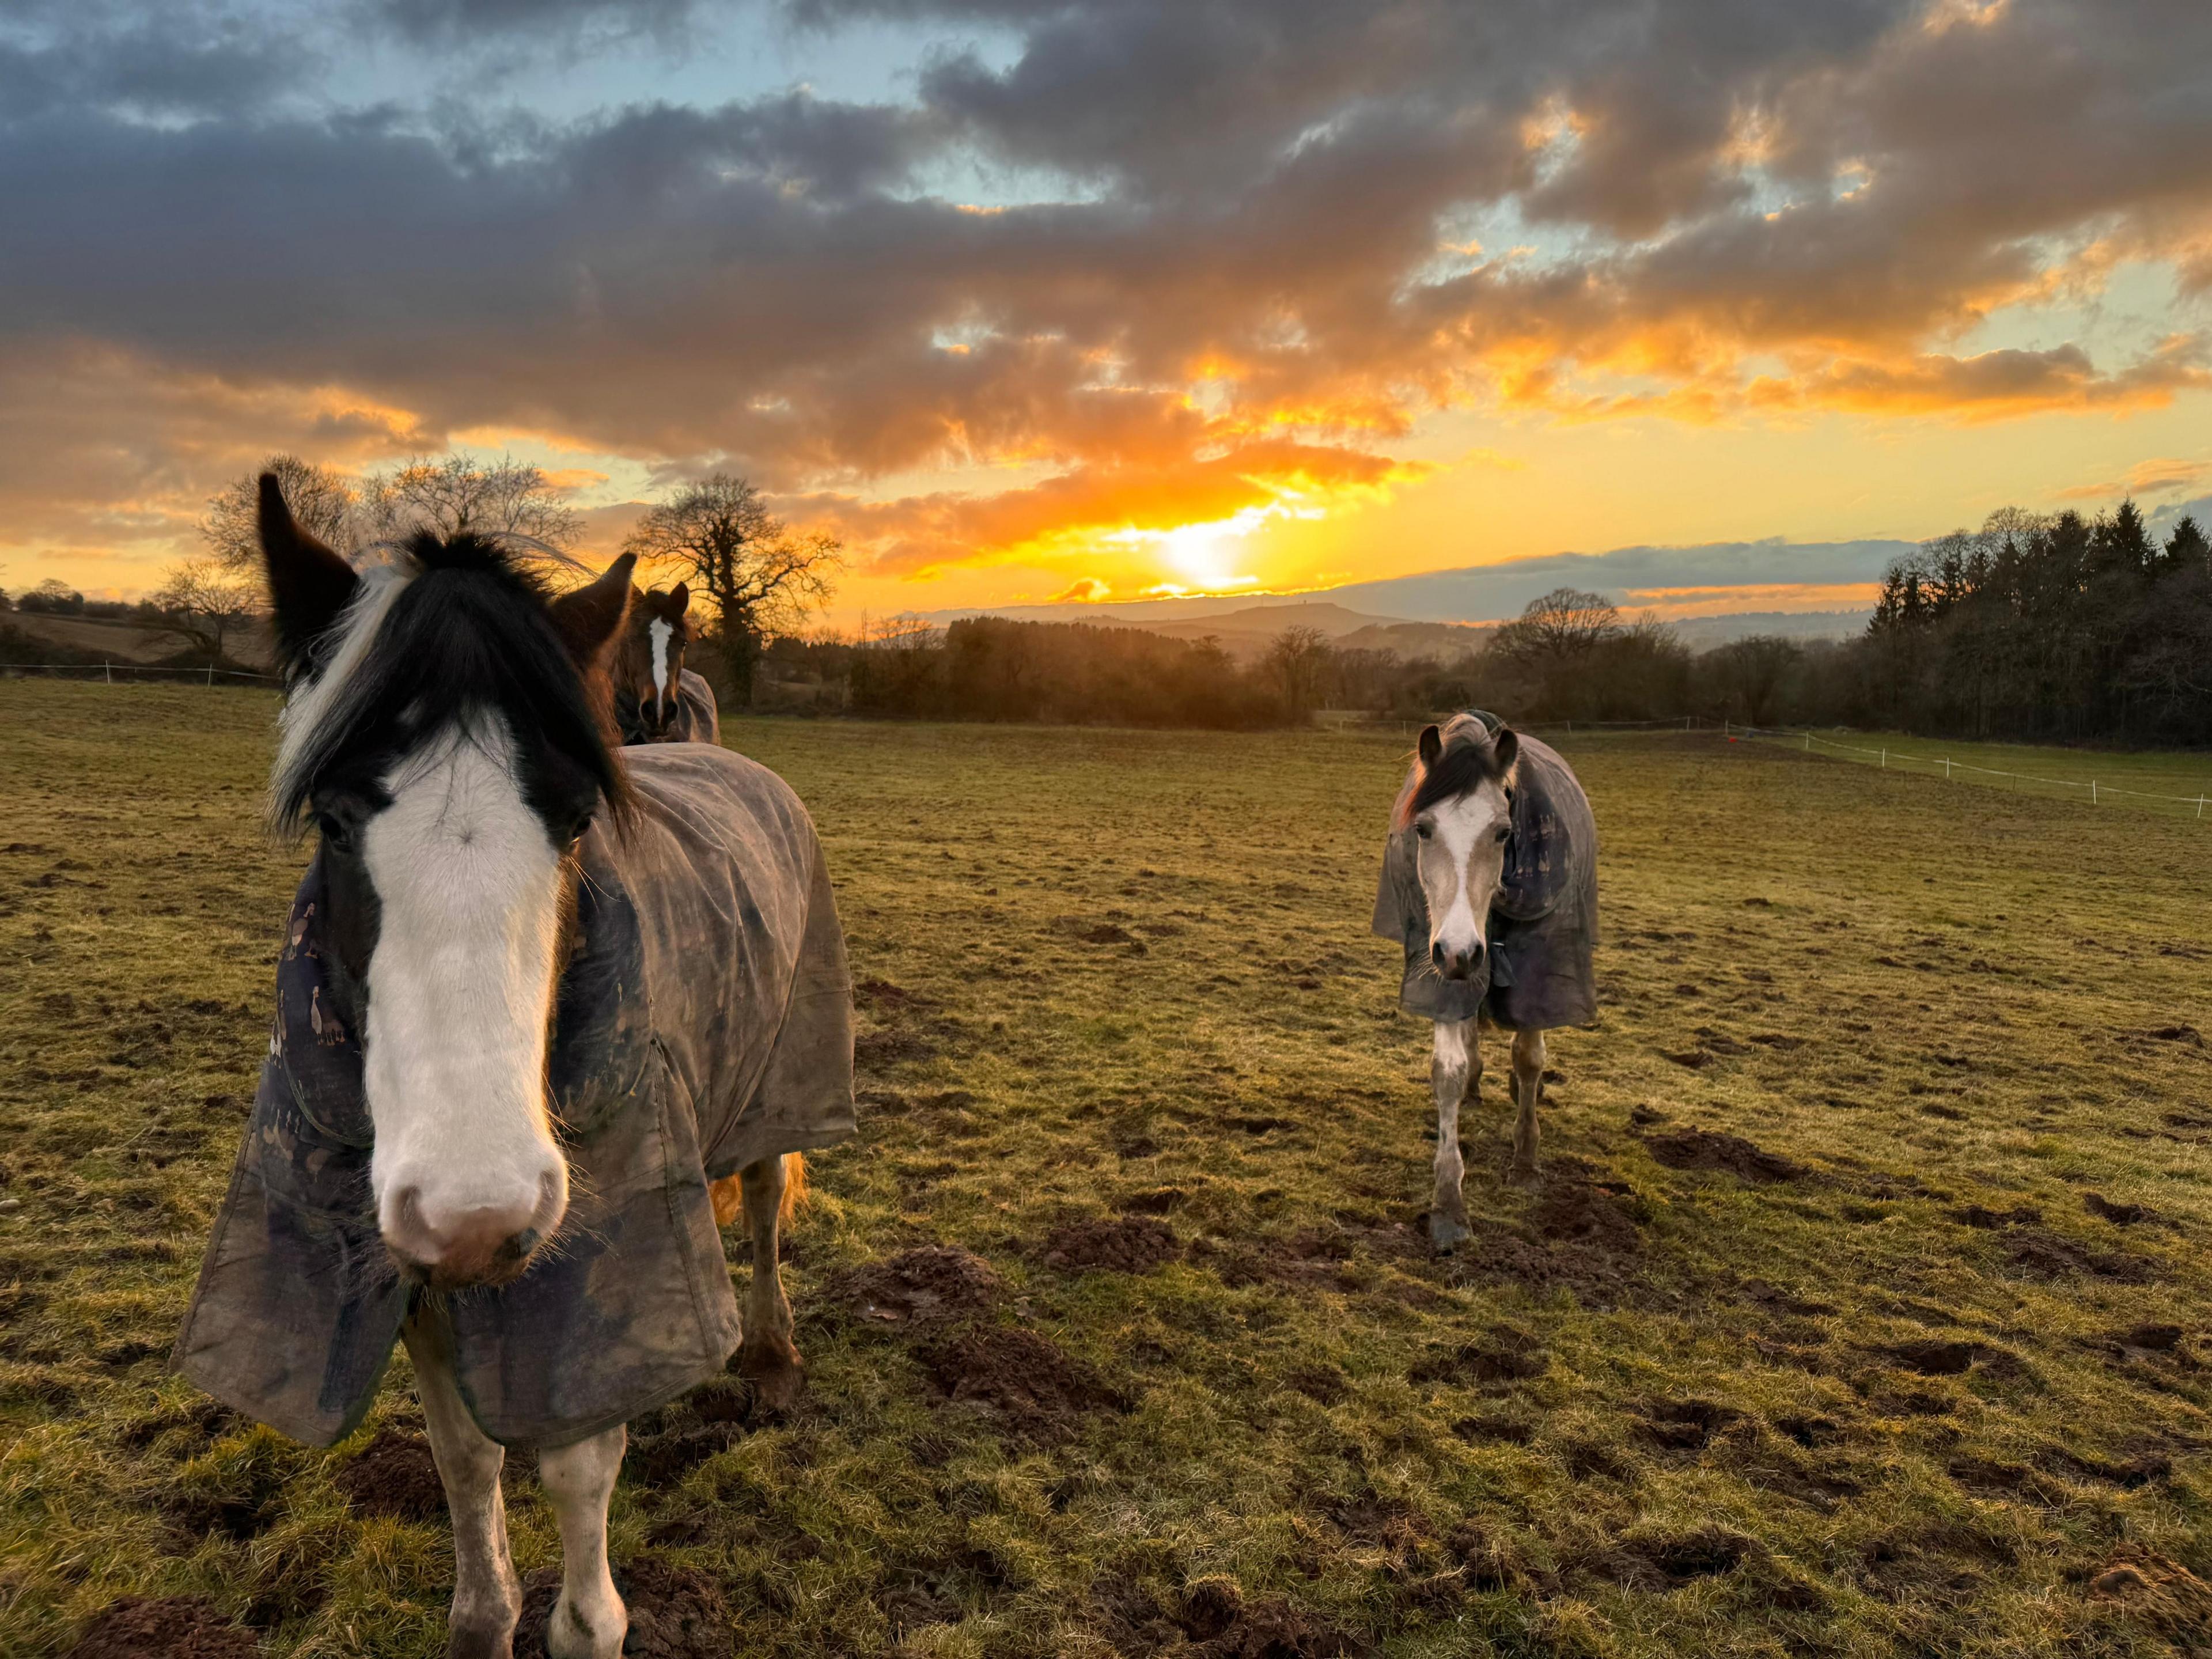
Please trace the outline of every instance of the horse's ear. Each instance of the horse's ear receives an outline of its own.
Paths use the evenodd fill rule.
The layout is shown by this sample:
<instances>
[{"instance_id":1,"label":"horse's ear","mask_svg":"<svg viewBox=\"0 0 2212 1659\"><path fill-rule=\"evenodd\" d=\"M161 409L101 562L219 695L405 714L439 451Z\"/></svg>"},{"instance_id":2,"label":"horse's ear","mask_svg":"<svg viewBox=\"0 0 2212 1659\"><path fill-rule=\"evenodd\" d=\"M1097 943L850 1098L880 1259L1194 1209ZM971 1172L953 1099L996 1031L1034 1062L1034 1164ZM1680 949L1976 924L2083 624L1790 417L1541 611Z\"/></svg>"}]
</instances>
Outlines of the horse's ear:
<instances>
[{"instance_id":1,"label":"horse's ear","mask_svg":"<svg viewBox=\"0 0 2212 1659\"><path fill-rule=\"evenodd\" d=\"M687 611L690 596L687 583L679 582L668 596L673 617L680 618Z\"/></svg>"},{"instance_id":2,"label":"horse's ear","mask_svg":"<svg viewBox=\"0 0 2212 1659\"><path fill-rule=\"evenodd\" d=\"M1519 744L1516 733L1510 727L1501 727L1493 742L1494 763L1498 775L1510 792L1516 781Z\"/></svg>"},{"instance_id":3,"label":"horse's ear","mask_svg":"<svg viewBox=\"0 0 2212 1659\"><path fill-rule=\"evenodd\" d=\"M587 674L603 670L606 651L621 632L631 600L635 555L624 554L599 579L583 587L559 596L548 605L551 621L579 670Z\"/></svg>"},{"instance_id":4,"label":"horse's ear","mask_svg":"<svg viewBox=\"0 0 2212 1659\"><path fill-rule=\"evenodd\" d=\"M1418 738L1417 750L1419 761L1425 769L1433 767L1442 752L1443 745L1439 728L1433 723L1424 727Z\"/></svg>"},{"instance_id":5,"label":"horse's ear","mask_svg":"<svg viewBox=\"0 0 2212 1659\"><path fill-rule=\"evenodd\" d=\"M357 591L361 579L343 558L295 520L276 474L265 471L259 477L257 523L272 607L277 646L287 670L296 672L314 659L317 644L328 634Z\"/></svg>"}]
</instances>

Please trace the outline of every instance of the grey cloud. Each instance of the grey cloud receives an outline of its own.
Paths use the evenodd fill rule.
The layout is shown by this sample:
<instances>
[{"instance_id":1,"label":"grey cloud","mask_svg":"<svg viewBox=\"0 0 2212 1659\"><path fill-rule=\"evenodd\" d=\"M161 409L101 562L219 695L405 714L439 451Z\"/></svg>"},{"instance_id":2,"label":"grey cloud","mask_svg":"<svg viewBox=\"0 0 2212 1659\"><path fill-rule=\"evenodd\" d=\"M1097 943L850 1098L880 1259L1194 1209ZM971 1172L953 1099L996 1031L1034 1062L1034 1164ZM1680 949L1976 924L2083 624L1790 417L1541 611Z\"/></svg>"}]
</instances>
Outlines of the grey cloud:
<instances>
[{"instance_id":1,"label":"grey cloud","mask_svg":"<svg viewBox=\"0 0 2212 1659\"><path fill-rule=\"evenodd\" d=\"M292 97L316 32L361 16L422 58L623 29L659 35L738 15L667 0L637 8L500 0L345 0L258 55L223 13L106 6L0 38L0 351L64 337L107 342L172 371L301 387L339 383L419 414L425 431L497 422L542 427L651 458L730 458L790 487L834 488L916 465L998 456L1126 467L1164 465L1282 422L1317 440L1385 443L1428 405L1500 384L1528 401L1571 401L1574 374L1631 356L1646 380L1744 407L1743 362L1778 355L1800 404L2107 402L2197 384L2193 356L2095 366L2075 343L1959 363L1940 353L1981 311L2046 275L2056 250L2101 234L2122 252L2200 261L2212 211L2212 8L2166 0L2015 0L1985 23L1934 27L1919 0L1615 0L1569 8L1527 0L1118 0L1024 6L985 0L806 0L782 15L825 37L858 19L1006 30L1016 47L1002 68L969 54L927 59L901 105L783 95L710 107L643 106L563 123L484 97L466 106L343 108ZM1084 182L1079 200L975 213L919 193L946 161L1036 168ZM1469 215L1517 216L1546 239L1536 259L1486 256L1439 277L1438 237ZM1199 363L1231 364L1228 407L1210 422L1181 397ZM1540 154L1525 134L1561 108L1582 131ZM1844 196L1838 169L1856 162L1869 182Z\"/></svg>"}]
</instances>

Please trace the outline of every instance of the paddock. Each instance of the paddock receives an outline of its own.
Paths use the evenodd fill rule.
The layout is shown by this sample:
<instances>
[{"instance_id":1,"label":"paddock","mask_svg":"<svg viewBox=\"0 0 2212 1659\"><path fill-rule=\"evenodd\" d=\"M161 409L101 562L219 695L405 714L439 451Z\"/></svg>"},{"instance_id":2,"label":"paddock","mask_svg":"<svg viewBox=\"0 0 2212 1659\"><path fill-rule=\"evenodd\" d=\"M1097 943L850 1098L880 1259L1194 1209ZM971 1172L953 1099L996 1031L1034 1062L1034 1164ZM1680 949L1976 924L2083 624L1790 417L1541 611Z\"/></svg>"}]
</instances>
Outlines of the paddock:
<instances>
[{"instance_id":1,"label":"paddock","mask_svg":"<svg viewBox=\"0 0 2212 1659\"><path fill-rule=\"evenodd\" d=\"M1599 1026L1553 1033L1541 1183L1504 1184L1510 1112L1497 1070L1462 1115L1472 1239L1449 1261L1426 1247L1429 1029L1395 1012L1399 952L1365 932L1404 738L1348 731L1249 736L732 718L722 736L798 788L827 844L860 995L860 1136L821 1156L786 1255L809 1391L777 1418L719 1384L634 1425L611 1548L647 1653L1225 1654L2160 1652L2212 1638L2201 1533L2212 1491L2212 831L2193 819L1974 788L1705 733L1553 736L1588 788L1604 839ZM0 704L0 1655L61 1655L118 1597L152 1598L129 1617L270 1655L441 1652L452 1547L401 1358L361 1433L320 1453L228 1417L164 1366L263 1054L273 950L301 860L258 830L275 698L261 690L1 681ZM557 1540L526 1458L509 1474L514 1548L541 1624Z\"/></svg>"}]
</instances>

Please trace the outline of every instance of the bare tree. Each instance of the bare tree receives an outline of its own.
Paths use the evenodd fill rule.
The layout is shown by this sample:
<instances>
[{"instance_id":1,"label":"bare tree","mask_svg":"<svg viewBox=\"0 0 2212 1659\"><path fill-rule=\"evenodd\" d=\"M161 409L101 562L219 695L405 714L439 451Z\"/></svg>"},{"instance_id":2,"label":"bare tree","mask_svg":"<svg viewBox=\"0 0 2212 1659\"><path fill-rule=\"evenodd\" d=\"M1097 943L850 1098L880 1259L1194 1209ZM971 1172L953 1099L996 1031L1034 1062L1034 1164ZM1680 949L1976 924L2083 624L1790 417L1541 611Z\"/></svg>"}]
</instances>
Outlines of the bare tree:
<instances>
[{"instance_id":1,"label":"bare tree","mask_svg":"<svg viewBox=\"0 0 2212 1659\"><path fill-rule=\"evenodd\" d=\"M583 516L562 501L560 491L537 465L505 457L484 465L465 455L456 453L440 458L412 459L391 472L372 475L363 481L361 506L366 540L396 540L425 527L447 537L464 532L520 534L564 550L582 536Z\"/></svg>"},{"instance_id":2,"label":"bare tree","mask_svg":"<svg viewBox=\"0 0 2212 1659\"><path fill-rule=\"evenodd\" d=\"M844 562L842 544L823 532L793 532L767 508L757 487L743 478L718 473L682 487L672 499L649 509L625 542L624 549L648 564L672 564L707 594L715 617L714 636L730 679L729 690L741 704L750 704L752 672L767 635L795 631L809 612L826 604Z\"/></svg>"},{"instance_id":3,"label":"bare tree","mask_svg":"<svg viewBox=\"0 0 2212 1659\"><path fill-rule=\"evenodd\" d=\"M258 477L263 471L276 473L295 518L315 536L343 553L353 546L357 494L351 482L338 471L288 453L277 453L211 497L198 530L212 555L228 568L258 572L262 564L257 522Z\"/></svg>"},{"instance_id":4,"label":"bare tree","mask_svg":"<svg viewBox=\"0 0 2212 1659\"><path fill-rule=\"evenodd\" d=\"M1508 658L1537 666L1556 666L1583 656L1620 631L1619 610L1600 594L1562 586L1530 602L1518 618L1499 629L1489 648Z\"/></svg>"},{"instance_id":5,"label":"bare tree","mask_svg":"<svg viewBox=\"0 0 2212 1659\"><path fill-rule=\"evenodd\" d=\"M1291 626L1273 637L1262 660L1264 668L1279 692L1287 712L1295 718L1303 718L1319 704L1334 654L1326 635L1310 626Z\"/></svg>"},{"instance_id":6,"label":"bare tree","mask_svg":"<svg viewBox=\"0 0 2212 1659\"><path fill-rule=\"evenodd\" d=\"M189 557L168 568L162 586L149 597L149 605L160 616L154 632L179 639L193 650L217 662L224 658L226 643L256 616L263 606L259 580L231 567L223 558L210 555Z\"/></svg>"},{"instance_id":7,"label":"bare tree","mask_svg":"<svg viewBox=\"0 0 2212 1659\"><path fill-rule=\"evenodd\" d=\"M1783 684L1804 653L1799 641L1778 635L1753 635L1723 645L1707 653L1700 666L1710 675L1728 708L1754 726L1765 724L1774 714Z\"/></svg>"}]
</instances>

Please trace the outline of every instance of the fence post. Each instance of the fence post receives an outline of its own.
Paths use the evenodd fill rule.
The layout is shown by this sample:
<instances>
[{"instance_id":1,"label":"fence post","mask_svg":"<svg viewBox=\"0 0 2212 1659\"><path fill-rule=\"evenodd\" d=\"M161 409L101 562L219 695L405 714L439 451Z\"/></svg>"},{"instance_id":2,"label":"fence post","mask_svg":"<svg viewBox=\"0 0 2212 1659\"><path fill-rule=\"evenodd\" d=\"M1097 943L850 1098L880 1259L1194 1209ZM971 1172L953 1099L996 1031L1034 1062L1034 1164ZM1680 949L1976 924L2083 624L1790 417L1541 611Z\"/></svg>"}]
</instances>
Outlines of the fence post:
<instances>
[{"instance_id":1,"label":"fence post","mask_svg":"<svg viewBox=\"0 0 2212 1659\"><path fill-rule=\"evenodd\" d=\"M103 661L104 682L111 686L112 683L112 664Z\"/></svg>"},{"instance_id":2,"label":"fence post","mask_svg":"<svg viewBox=\"0 0 2212 1659\"><path fill-rule=\"evenodd\" d=\"M1886 747L1881 750L1880 769L1886 769L1887 760Z\"/></svg>"},{"instance_id":3,"label":"fence post","mask_svg":"<svg viewBox=\"0 0 2212 1659\"><path fill-rule=\"evenodd\" d=\"M2197 811L2195 817L2200 820L2203 817L2205 797L2201 793L2197 802Z\"/></svg>"},{"instance_id":4,"label":"fence post","mask_svg":"<svg viewBox=\"0 0 2212 1659\"><path fill-rule=\"evenodd\" d=\"M210 664L207 670L206 684L210 690L212 683L212 665Z\"/></svg>"},{"instance_id":5,"label":"fence post","mask_svg":"<svg viewBox=\"0 0 2212 1659\"><path fill-rule=\"evenodd\" d=\"M2093 805L2098 803L2098 787L2096 781L2093 777L2092 781L2093 799Z\"/></svg>"},{"instance_id":6,"label":"fence post","mask_svg":"<svg viewBox=\"0 0 2212 1659\"><path fill-rule=\"evenodd\" d=\"M1945 773L1947 781L1951 780L1951 763L1947 756L1944 759Z\"/></svg>"}]
</instances>

